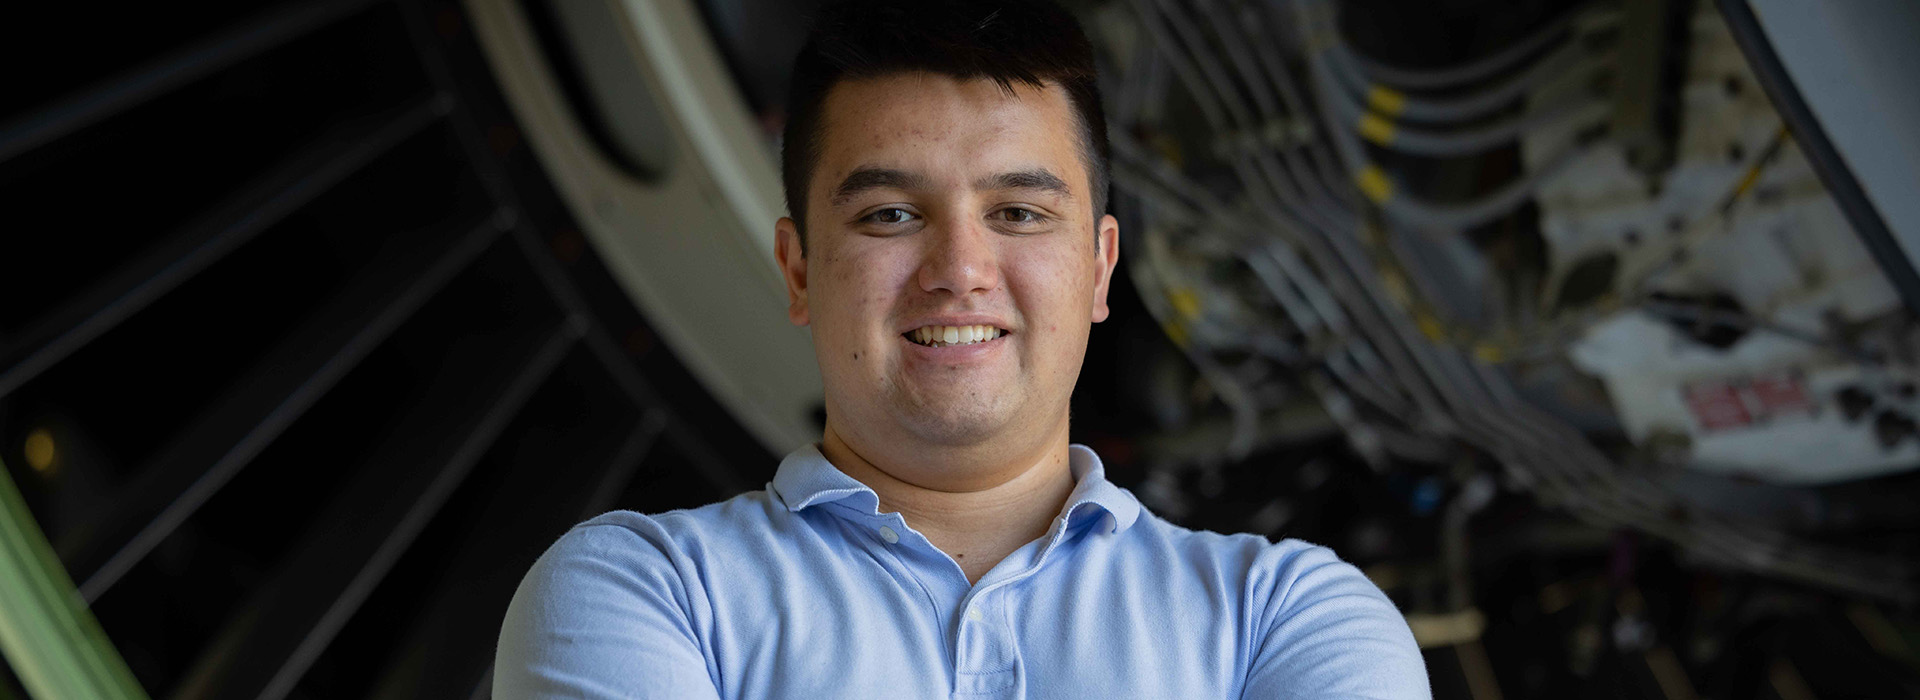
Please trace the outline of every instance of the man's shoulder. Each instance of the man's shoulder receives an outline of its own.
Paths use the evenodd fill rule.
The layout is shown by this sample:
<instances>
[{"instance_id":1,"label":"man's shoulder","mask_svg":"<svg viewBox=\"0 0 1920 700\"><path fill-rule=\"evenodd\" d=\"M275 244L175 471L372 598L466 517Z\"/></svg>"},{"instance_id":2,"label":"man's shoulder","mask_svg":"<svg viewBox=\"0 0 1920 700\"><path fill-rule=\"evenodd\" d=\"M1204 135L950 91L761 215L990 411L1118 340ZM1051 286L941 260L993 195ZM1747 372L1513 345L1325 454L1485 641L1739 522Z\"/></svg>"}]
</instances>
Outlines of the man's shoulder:
<instances>
[{"instance_id":1,"label":"man's shoulder","mask_svg":"<svg viewBox=\"0 0 1920 700\"><path fill-rule=\"evenodd\" d=\"M615 510L594 517L574 526L578 528L609 526L628 528L645 527L658 527L676 531L697 530L705 528L726 527L768 518L775 512L785 510L767 490L761 489L741 493L730 498L701 506L644 514L630 510Z\"/></svg>"},{"instance_id":2,"label":"man's shoulder","mask_svg":"<svg viewBox=\"0 0 1920 700\"><path fill-rule=\"evenodd\" d=\"M1237 597L1223 604L1241 606L1239 619L1247 620L1253 653L1249 697L1339 695L1343 697L1409 697L1426 695L1426 681L1422 658L1406 624L1393 602L1358 568L1343 560L1330 548L1292 537L1273 540L1254 534L1224 534L1184 528L1157 518L1142 517L1147 541L1165 542L1165 550L1179 555L1190 570L1199 572L1208 591L1236 591Z\"/></svg>"},{"instance_id":3,"label":"man's shoulder","mask_svg":"<svg viewBox=\"0 0 1920 700\"><path fill-rule=\"evenodd\" d=\"M699 507L645 514L629 510L617 510L604 513L574 525L555 546L570 545L589 552L607 549L655 548L680 549L689 545L766 532L771 521L778 519L785 511L766 490L755 490Z\"/></svg>"},{"instance_id":4,"label":"man's shoulder","mask_svg":"<svg viewBox=\"0 0 1920 700\"><path fill-rule=\"evenodd\" d=\"M1206 557L1223 563L1238 562L1246 566L1287 567L1309 566L1341 562L1336 553L1328 547L1300 539L1285 537L1276 540L1259 534L1243 533L1225 533L1184 527L1149 512L1143 514L1138 525L1142 535L1154 546L1163 547L1182 555Z\"/></svg>"},{"instance_id":5,"label":"man's shoulder","mask_svg":"<svg viewBox=\"0 0 1920 700\"><path fill-rule=\"evenodd\" d=\"M1259 592L1270 595L1275 603L1310 592L1321 595L1359 593L1384 599L1383 595L1359 569L1343 560L1331 548L1301 539L1285 538L1274 540L1262 535L1245 533L1229 534L1187 528L1150 514L1142 516L1138 526L1148 546L1158 549L1186 566L1217 578L1241 583L1249 593Z\"/></svg>"}]
</instances>

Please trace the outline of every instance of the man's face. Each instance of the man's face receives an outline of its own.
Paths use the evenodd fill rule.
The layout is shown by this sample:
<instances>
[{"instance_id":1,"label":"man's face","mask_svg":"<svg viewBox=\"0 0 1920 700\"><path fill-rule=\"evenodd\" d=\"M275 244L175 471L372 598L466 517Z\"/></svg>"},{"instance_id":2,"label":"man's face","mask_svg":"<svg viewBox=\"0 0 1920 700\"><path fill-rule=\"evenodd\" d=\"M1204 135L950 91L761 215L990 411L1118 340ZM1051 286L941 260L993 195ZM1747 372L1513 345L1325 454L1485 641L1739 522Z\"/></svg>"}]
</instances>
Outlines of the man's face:
<instances>
[{"instance_id":1,"label":"man's face","mask_svg":"<svg viewBox=\"0 0 1920 700\"><path fill-rule=\"evenodd\" d=\"M1080 153L1075 116L1063 90L1019 85L1011 94L989 80L962 81L934 74L909 73L840 83L829 92L823 110L822 150L808 189L808 253L800 257L791 220L781 220L779 253L789 286L793 322L811 325L825 385L829 419L839 434L870 445L981 447L1004 439L1016 450L1065 427L1069 398L1084 356L1090 323L1105 319L1107 286L1117 257L1117 226L1111 216L1093 220L1087 170Z\"/></svg>"}]
</instances>

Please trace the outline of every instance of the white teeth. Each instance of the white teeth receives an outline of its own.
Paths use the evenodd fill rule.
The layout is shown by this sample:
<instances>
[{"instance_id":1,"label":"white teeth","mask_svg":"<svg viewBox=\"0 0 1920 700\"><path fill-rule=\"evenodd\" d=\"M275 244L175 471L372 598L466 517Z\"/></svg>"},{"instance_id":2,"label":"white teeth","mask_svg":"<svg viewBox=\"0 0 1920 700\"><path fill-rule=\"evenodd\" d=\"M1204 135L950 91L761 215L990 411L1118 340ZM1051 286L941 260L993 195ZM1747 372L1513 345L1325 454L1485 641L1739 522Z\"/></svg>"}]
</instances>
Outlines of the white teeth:
<instances>
[{"instance_id":1,"label":"white teeth","mask_svg":"<svg viewBox=\"0 0 1920 700\"><path fill-rule=\"evenodd\" d=\"M920 344L938 347L948 345L967 344L996 339L1005 333L999 329L988 325L973 325L971 326L929 326L916 329L908 334L909 339Z\"/></svg>"}]
</instances>

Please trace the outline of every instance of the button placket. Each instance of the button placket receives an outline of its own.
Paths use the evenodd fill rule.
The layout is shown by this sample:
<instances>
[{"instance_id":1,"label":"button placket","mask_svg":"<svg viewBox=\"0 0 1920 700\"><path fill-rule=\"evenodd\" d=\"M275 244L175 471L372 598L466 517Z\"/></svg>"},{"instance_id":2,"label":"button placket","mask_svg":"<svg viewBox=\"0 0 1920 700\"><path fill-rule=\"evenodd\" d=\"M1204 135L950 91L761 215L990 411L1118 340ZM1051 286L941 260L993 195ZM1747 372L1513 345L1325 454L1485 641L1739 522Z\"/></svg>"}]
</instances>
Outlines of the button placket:
<instances>
[{"instance_id":1,"label":"button placket","mask_svg":"<svg viewBox=\"0 0 1920 700\"><path fill-rule=\"evenodd\" d=\"M1018 648L1010 629L998 623L999 597L1005 593L995 586L989 589L977 591L964 602L964 611L961 616L955 662L956 680L955 693L969 697L1001 696L1018 686L1021 677Z\"/></svg>"}]
</instances>

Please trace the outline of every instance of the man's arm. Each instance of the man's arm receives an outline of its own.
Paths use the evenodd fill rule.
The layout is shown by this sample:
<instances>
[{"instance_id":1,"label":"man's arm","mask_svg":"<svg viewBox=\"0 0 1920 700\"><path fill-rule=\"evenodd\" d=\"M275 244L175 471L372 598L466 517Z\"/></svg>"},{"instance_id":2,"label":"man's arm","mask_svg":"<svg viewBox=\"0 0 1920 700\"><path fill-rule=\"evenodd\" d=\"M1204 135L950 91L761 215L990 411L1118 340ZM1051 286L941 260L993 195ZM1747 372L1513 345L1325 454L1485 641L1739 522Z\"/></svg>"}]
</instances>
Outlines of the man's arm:
<instances>
[{"instance_id":1,"label":"man's arm","mask_svg":"<svg viewBox=\"0 0 1920 700\"><path fill-rule=\"evenodd\" d=\"M501 700L525 698L719 698L690 620L688 592L666 548L668 541L656 526L644 534L622 524L586 524L569 531L539 559L521 583L507 611L496 653L492 696ZM642 529L654 524L641 518Z\"/></svg>"},{"instance_id":2,"label":"man's arm","mask_svg":"<svg viewBox=\"0 0 1920 700\"><path fill-rule=\"evenodd\" d=\"M1282 698L1400 699L1431 697L1424 662L1406 622L1390 600L1356 568L1339 560L1330 549L1290 540L1267 550L1255 570L1254 585L1269 587L1272 597L1259 621L1265 637L1257 643L1243 697L1251 699Z\"/></svg>"}]
</instances>

